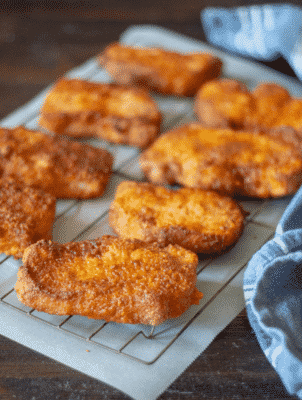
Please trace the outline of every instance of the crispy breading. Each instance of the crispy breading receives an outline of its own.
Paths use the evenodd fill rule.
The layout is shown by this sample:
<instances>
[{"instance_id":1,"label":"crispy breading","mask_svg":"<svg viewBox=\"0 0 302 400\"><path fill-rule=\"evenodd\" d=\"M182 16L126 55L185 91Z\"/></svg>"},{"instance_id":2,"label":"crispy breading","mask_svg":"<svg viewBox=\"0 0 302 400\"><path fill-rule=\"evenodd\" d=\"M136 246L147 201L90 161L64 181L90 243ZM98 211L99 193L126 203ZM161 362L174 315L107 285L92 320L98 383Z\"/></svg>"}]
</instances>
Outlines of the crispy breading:
<instances>
[{"instance_id":1,"label":"crispy breading","mask_svg":"<svg viewBox=\"0 0 302 400\"><path fill-rule=\"evenodd\" d=\"M61 315L81 315L91 318L118 322L135 324L139 323L157 325L169 318L174 318L180 315L193 304L198 304L203 295L196 289L196 267L199 260L194 253L177 246L170 245L162 249L158 244L147 244L138 240L126 240L111 236L104 236L96 240L63 244L59 244L44 240L38 242L27 249L23 258L23 266L19 269L17 282L15 287L19 300L26 305L47 313Z\"/></svg>"},{"instance_id":2,"label":"crispy breading","mask_svg":"<svg viewBox=\"0 0 302 400\"><path fill-rule=\"evenodd\" d=\"M54 133L76 137L97 137L113 143L130 145L143 148L149 145L159 135L161 120L161 115L155 102L146 90L133 88L129 88L114 84L94 83L82 80L65 78L58 81L48 94L43 105L39 125Z\"/></svg>"},{"instance_id":3,"label":"crispy breading","mask_svg":"<svg viewBox=\"0 0 302 400\"><path fill-rule=\"evenodd\" d=\"M157 242L165 246L169 244L177 244L196 253L213 254L221 253L237 242L243 231L245 213L237 203L229 197L220 195L216 192L189 188L183 188L176 190L171 190L149 183L140 183L128 181L124 181L118 187L109 211L109 221L111 226L118 235L123 238L139 239L148 242Z\"/></svg>"},{"instance_id":4,"label":"crispy breading","mask_svg":"<svg viewBox=\"0 0 302 400\"><path fill-rule=\"evenodd\" d=\"M222 61L217 57L211 54L203 52L195 52L183 54L158 48L136 47L114 43L105 48L99 58L100 65L104 66L115 82L126 85L140 86L165 95L190 96L194 96L201 85L210 80L220 76L222 67Z\"/></svg>"},{"instance_id":5,"label":"crispy breading","mask_svg":"<svg viewBox=\"0 0 302 400\"><path fill-rule=\"evenodd\" d=\"M264 198L285 196L294 193L302 182L302 158L300 150L291 142L269 134L262 134L224 129L216 129L206 128L200 124L191 123L175 129L164 134L140 156L140 162L141 168L150 181L161 184L173 184L178 183L184 186L209 190L215 190L225 194L250 196Z\"/></svg>"},{"instance_id":6,"label":"crispy breading","mask_svg":"<svg viewBox=\"0 0 302 400\"><path fill-rule=\"evenodd\" d=\"M267 129L285 127L290 127L302 134L302 99L293 98L286 89L275 83L260 83L253 91L249 91L243 83L235 80L227 79L219 79L214 81L207 83L199 90L196 96L195 107L196 114L201 122L207 126L212 127L229 127L235 129L241 129L262 128Z\"/></svg>"},{"instance_id":7,"label":"crispy breading","mask_svg":"<svg viewBox=\"0 0 302 400\"><path fill-rule=\"evenodd\" d=\"M113 157L108 151L55 137L36 131L28 130L21 126L14 129L0 128L0 180L15 182L19 185L38 188L50 193L57 198L91 198L101 196L111 175L111 168L113 161Z\"/></svg>"},{"instance_id":8,"label":"crispy breading","mask_svg":"<svg viewBox=\"0 0 302 400\"><path fill-rule=\"evenodd\" d=\"M200 121L206 125L211 127L224 128L228 127L236 129L237 128L242 128L248 116L255 112L256 109L255 100L245 85L241 82L229 79L219 79L207 83L201 87L196 96L195 103L195 111Z\"/></svg>"},{"instance_id":9,"label":"crispy breading","mask_svg":"<svg viewBox=\"0 0 302 400\"><path fill-rule=\"evenodd\" d=\"M4 253L8 255L12 255L16 258L22 258L25 248L41 239L51 239L52 229L56 207L56 199L51 195L40 190L28 187L21 188L13 183L2 183L0 186L0 253Z\"/></svg>"}]
</instances>

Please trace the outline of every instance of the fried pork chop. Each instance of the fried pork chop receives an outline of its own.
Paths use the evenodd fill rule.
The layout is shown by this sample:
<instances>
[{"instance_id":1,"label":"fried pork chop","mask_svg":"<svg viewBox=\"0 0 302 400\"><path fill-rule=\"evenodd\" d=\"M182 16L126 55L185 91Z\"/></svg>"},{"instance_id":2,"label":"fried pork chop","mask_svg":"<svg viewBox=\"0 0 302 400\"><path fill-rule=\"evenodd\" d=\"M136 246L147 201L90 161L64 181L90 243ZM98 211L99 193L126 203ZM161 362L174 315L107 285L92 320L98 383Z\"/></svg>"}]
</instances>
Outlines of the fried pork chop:
<instances>
[{"instance_id":1,"label":"fried pork chop","mask_svg":"<svg viewBox=\"0 0 302 400\"><path fill-rule=\"evenodd\" d=\"M224 194L249 196L263 198L278 197L295 193L302 181L302 157L300 151L291 143L269 134L258 134L228 129L210 129L198 124L192 123L172 130L164 134L140 156L140 165L148 179L154 183L163 184L179 184L188 187L219 191Z\"/></svg>"},{"instance_id":2,"label":"fried pork chop","mask_svg":"<svg viewBox=\"0 0 302 400\"><path fill-rule=\"evenodd\" d=\"M178 246L170 245L162 249L158 244L147 244L138 240L126 240L110 236L104 236L96 240L61 244L54 243L50 241L42 240L26 249L23 259L23 265L19 269L17 282L15 287L19 300L26 305L47 313L61 315L80 315L96 319L135 324L139 323L157 325L169 318L174 318L180 315L193 304L198 304L203 295L196 289L196 268L198 259L195 254Z\"/></svg>"},{"instance_id":3,"label":"fried pork chop","mask_svg":"<svg viewBox=\"0 0 302 400\"><path fill-rule=\"evenodd\" d=\"M158 48L148 48L128 46L117 43L113 43L106 48L102 53L99 58L100 65L104 66L107 71L117 83L127 85L143 87L156 92L166 95L191 96L195 95L200 86L206 82L219 76L222 68L222 61L217 57L207 53L202 52L198 52L183 54Z\"/></svg>"},{"instance_id":4,"label":"fried pork chop","mask_svg":"<svg viewBox=\"0 0 302 400\"><path fill-rule=\"evenodd\" d=\"M44 190L57 198L71 198L86 199L101 196L104 191L111 174L111 168L113 161L113 157L108 151L55 137L50 136L40 132L19 127L14 129L0 128L0 180L14 182L21 186L28 186Z\"/></svg>"},{"instance_id":5,"label":"fried pork chop","mask_svg":"<svg viewBox=\"0 0 302 400\"><path fill-rule=\"evenodd\" d=\"M51 239L52 228L55 215L56 199L49 194L33 188L27 187L21 188L12 183L2 183L0 186L0 253L4 253L8 255L12 255L16 258L22 258L25 248L41 239Z\"/></svg>"},{"instance_id":6,"label":"fried pork chop","mask_svg":"<svg viewBox=\"0 0 302 400\"><path fill-rule=\"evenodd\" d=\"M149 145L159 135L161 120L161 115L155 102L146 90L133 88L129 88L114 84L94 83L82 80L63 78L56 83L47 96L41 111L40 126L54 133L74 137L96 137L113 143L130 145L143 148Z\"/></svg>"},{"instance_id":7,"label":"fried pork chop","mask_svg":"<svg viewBox=\"0 0 302 400\"><path fill-rule=\"evenodd\" d=\"M139 239L148 242L157 242L162 245L177 244L196 253L213 254L219 254L226 250L238 240L243 230L245 213L237 203L232 199L212 191L205 191L200 189L184 188L176 190L171 190L149 183L141 183L126 181L119 185L109 211L109 221L111 226L118 235L123 238Z\"/></svg>"}]
</instances>

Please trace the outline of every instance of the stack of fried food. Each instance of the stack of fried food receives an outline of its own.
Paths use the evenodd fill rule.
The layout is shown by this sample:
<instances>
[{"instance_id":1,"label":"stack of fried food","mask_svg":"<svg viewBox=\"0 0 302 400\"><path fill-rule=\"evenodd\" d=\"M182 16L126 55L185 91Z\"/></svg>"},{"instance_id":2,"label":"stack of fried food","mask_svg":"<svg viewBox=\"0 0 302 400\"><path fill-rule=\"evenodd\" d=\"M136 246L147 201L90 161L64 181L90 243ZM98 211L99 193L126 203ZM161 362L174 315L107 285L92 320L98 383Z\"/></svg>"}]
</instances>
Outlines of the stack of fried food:
<instances>
[{"instance_id":1,"label":"stack of fried food","mask_svg":"<svg viewBox=\"0 0 302 400\"><path fill-rule=\"evenodd\" d=\"M207 213L202 204L207 201L214 203L210 207L218 209L220 203L232 212L231 221L226 221L221 229L211 229L209 225L200 231L196 230L191 217L189 230L177 227L178 222L170 221L182 239L173 240L173 227L159 234L167 236L167 240L157 240L158 234L148 241L122 235L118 238L107 236L97 240L61 245L43 240L28 247L23 258L24 266L20 268L16 290L20 300L30 306L42 311L59 314L78 314L120 322L158 324L169 318L177 317L193 304L197 304L203 295L196 289L196 268L198 260L196 254L189 250L211 252L211 245L219 252L230 246L243 229L243 211L233 202L215 194L202 193L193 195L197 198L190 204L190 194L185 191L178 194L185 203L189 213L197 205L203 214ZM136 50L115 44L106 49L100 60L110 72L113 65L119 64L124 72L117 74L114 84L91 83L86 81L62 79L58 81L48 95L41 110L40 125L55 134L76 138L97 137L113 143L136 146L143 149L151 145L160 133L161 114L149 93L150 89L164 94L183 95L194 95L201 84L220 75L222 63L218 58L209 54L199 53L184 55L157 49L144 49ZM112 60L113 53L124 56L122 60ZM179 199L172 197L179 204ZM226 235L220 230L227 230ZM190 239L185 239L188 232Z\"/></svg>"},{"instance_id":2,"label":"stack of fried food","mask_svg":"<svg viewBox=\"0 0 302 400\"><path fill-rule=\"evenodd\" d=\"M47 135L41 132L29 130L23 127L19 127L12 129L0 128L0 217L1 221L0 236L0 251L17 258L21 258L26 247L41 239L51 239L51 233L55 214L56 198L88 199L101 196L104 192L111 175L113 157L108 151L90 146Z\"/></svg>"},{"instance_id":3,"label":"stack of fried food","mask_svg":"<svg viewBox=\"0 0 302 400\"><path fill-rule=\"evenodd\" d=\"M29 246L25 251L16 286L18 297L25 304L38 310L61 315L81 314L91 318L127 323L143 323L155 325L180 315L193 304L197 304L203 295L196 289L197 253L219 255L233 247L243 232L246 213L233 197L249 196L261 199L284 196L294 193L302 182L302 162L299 114L300 100L291 98L286 90L275 84L263 84L251 93L242 83L219 78L222 68L222 61L214 55L203 53L181 54L157 48L148 49L113 43L99 57L99 64L105 67L115 82L111 84L94 83L78 80L60 79L49 93L41 110L40 125L56 135L64 135L74 138L97 137L113 143L136 146L144 150L139 163L150 183L124 182L119 185L109 211L110 224L119 237L105 236L99 239L60 245L43 239ZM78 161L62 161L65 169L71 168L54 190L47 182L61 179L51 156L52 148L63 149L58 157L77 144L65 145L64 139L53 136L47 146L51 150L24 157L21 145L15 156L11 156L11 146L7 146L8 161L2 169L7 178L29 183L33 187L40 187L58 197L56 190L71 198L73 189L81 199L101 195L110 176L111 158L104 153L102 166L97 163L98 155L89 148L80 151L83 156L72 156L86 167L74 173ZM195 110L200 122L184 125L159 136L161 115L148 90L164 95L195 96ZM36 177L32 180L27 173L30 163L36 166ZM178 190L161 186L175 184L184 186ZM91 164L98 172L102 170L102 178L91 172ZM43 179L44 171L52 171Z\"/></svg>"}]
</instances>

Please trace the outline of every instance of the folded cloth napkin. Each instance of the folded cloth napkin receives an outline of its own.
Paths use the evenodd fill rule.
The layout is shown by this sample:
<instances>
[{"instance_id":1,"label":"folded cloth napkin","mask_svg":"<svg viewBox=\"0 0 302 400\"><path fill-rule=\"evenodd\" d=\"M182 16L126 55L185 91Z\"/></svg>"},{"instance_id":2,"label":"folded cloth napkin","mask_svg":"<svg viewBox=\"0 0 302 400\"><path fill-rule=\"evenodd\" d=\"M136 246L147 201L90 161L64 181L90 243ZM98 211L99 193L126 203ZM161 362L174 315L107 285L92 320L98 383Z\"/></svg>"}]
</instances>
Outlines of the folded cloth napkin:
<instances>
[{"instance_id":1,"label":"folded cloth napkin","mask_svg":"<svg viewBox=\"0 0 302 400\"><path fill-rule=\"evenodd\" d=\"M260 344L266 356L279 375L289 392L296 395L302 399L302 186L288 206L277 227L274 238L266 243L251 259L245 272L244 279L244 292L248 317Z\"/></svg>"},{"instance_id":2,"label":"folded cloth napkin","mask_svg":"<svg viewBox=\"0 0 302 400\"><path fill-rule=\"evenodd\" d=\"M272 5L268 5L232 8L207 8L201 12L201 19L208 41L218 46L228 49L229 51L263 60L273 60L282 55L289 63L300 80L302 80L302 8L288 4L276 4Z\"/></svg>"}]
</instances>

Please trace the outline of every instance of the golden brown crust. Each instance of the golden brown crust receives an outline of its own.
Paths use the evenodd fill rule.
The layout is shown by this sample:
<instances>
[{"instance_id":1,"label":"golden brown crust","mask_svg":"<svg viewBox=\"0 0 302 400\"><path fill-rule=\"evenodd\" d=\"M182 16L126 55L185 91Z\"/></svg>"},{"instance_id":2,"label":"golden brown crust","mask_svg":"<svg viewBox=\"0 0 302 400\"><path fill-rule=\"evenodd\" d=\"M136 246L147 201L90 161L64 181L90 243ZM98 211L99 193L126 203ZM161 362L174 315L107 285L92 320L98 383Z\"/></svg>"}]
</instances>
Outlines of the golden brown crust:
<instances>
[{"instance_id":1,"label":"golden brown crust","mask_svg":"<svg viewBox=\"0 0 302 400\"><path fill-rule=\"evenodd\" d=\"M111 236L105 236L98 239L62 245L43 240L29 247L26 251L23 258L23 266L19 269L17 282L15 287L19 300L25 304L38 310L57 315L81 315L96 319L135 324L140 323L157 325L169 318L173 318L180 315L193 304L198 304L202 296L196 287L196 268L198 260L196 255L178 246L169 246L163 249L157 244L147 244L137 240L125 240Z\"/></svg>"},{"instance_id":2,"label":"golden brown crust","mask_svg":"<svg viewBox=\"0 0 302 400\"><path fill-rule=\"evenodd\" d=\"M164 134L148 149L140 156L140 166L150 181L160 184L173 184L178 183L185 186L199 188L207 190L216 190L224 194L250 196L264 198L285 196L294 193L302 182L302 158L299 149L294 146L292 141L285 142L286 134L282 139L271 134L258 134L249 132L235 131L228 129L214 129L206 128L200 124L192 123L173 130Z\"/></svg>"},{"instance_id":3,"label":"golden brown crust","mask_svg":"<svg viewBox=\"0 0 302 400\"><path fill-rule=\"evenodd\" d=\"M208 127L229 127L235 129L241 129L262 128L266 129L286 127L290 127L302 134L302 99L293 98L286 89L275 83L260 83L253 91L249 91L245 85L239 81L228 79L217 79L217 80L207 83L197 92L195 103L195 111L200 121Z\"/></svg>"},{"instance_id":4,"label":"golden brown crust","mask_svg":"<svg viewBox=\"0 0 302 400\"><path fill-rule=\"evenodd\" d=\"M51 239L51 234L56 208L56 199L52 196L39 190L27 187L21 188L13 183L2 183L0 186L0 253L4 253L8 255L12 255L16 258L21 258L25 249L30 245L42 239Z\"/></svg>"},{"instance_id":5,"label":"golden brown crust","mask_svg":"<svg viewBox=\"0 0 302 400\"><path fill-rule=\"evenodd\" d=\"M125 238L137 239L152 243L157 242L165 246L169 244L177 244L196 253L213 254L221 253L237 242L242 233L244 225L244 212L238 204L232 199L214 192L188 188L182 188L178 190L169 190L163 187L148 183L140 183L125 181L119 185L109 211L109 221L111 226L120 237Z\"/></svg>"},{"instance_id":6,"label":"golden brown crust","mask_svg":"<svg viewBox=\"0 0 302 400\"><path fill-rule=\"evenodd\" d=\"M151 144L160 132L161 116L156 104L147 91L141 89L127 88L113 84L93 83L76 79L61 79L54 86L47 96L41 111L39 125L57 134L75 137L97 137L114 143L131 145L143 148Z\"/></svg>"},{"instance_id":7,"label":"golden brown crust","mask_svg":"<svg viewBox=\"0 0 302 400\"><path fill-rule=\"evenodd\" d=\"M217 57L207 53L197 52L185 54L178 53L158 48L147 48L128 46L117 43L113 43L107 47L99 57L100 65L104 66L108 72L117 83L134 86L139 86L165 95L194 96L201 85L210 80L218 77L221 73L222 65L222 61Z\"/></svg>"},{"instance_id":8,"label":"golden brown crust","mask_svg":"<svg viewBox=\"0 0 302 400\"><path fill-rule=\"evenodd\" d=\"M113 161L113 157L108 151L47 135L37 131L28 130L23 127L12 129L0 128L0 178L6 181L16 182L20 186L24 185L41 189L57 198L91 198L101 196L104 191L111 174L111 168Z\"/></svg>"},{"instance_id":9,"label":"golden brown crust","mask_svg":"<svg viewBox=\"0 0 302 400\"><path fill-rule=\"evenodd\" d=\"M229 79L218 79L207 83L197 92L195 103L195 111L200 121L207 126L215 128L225 128L229 127L235 129L242 128L248 115L252 114L256 110L255 100L249 92L246 86L241 82Z\"/></svg>"}]
</instances>

